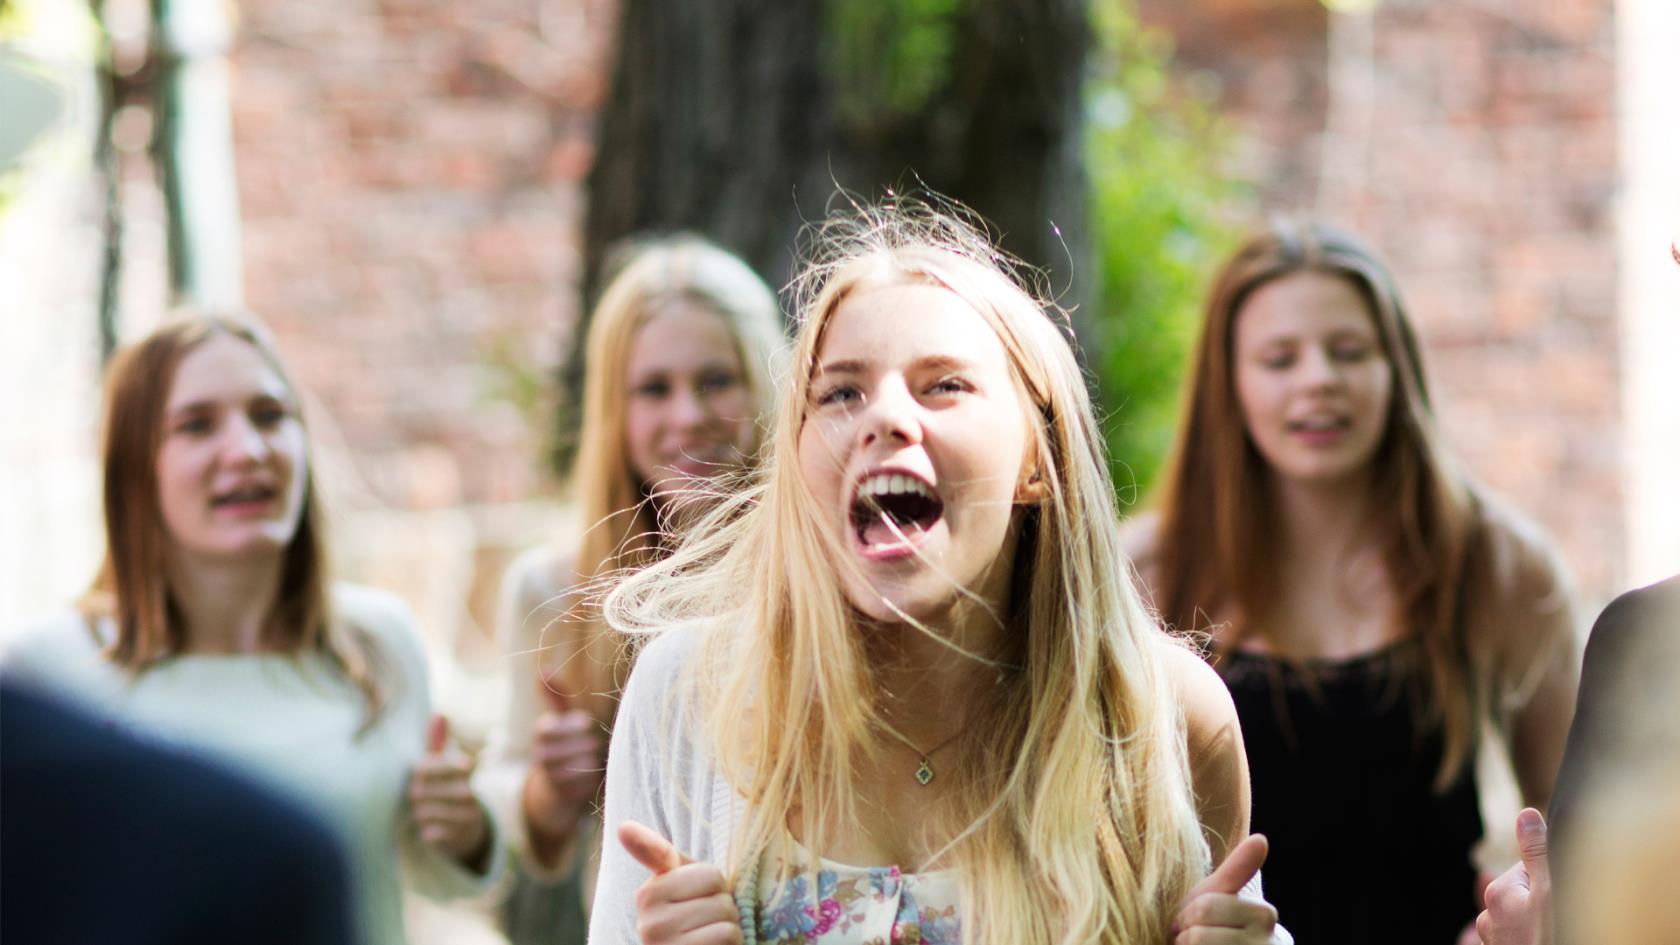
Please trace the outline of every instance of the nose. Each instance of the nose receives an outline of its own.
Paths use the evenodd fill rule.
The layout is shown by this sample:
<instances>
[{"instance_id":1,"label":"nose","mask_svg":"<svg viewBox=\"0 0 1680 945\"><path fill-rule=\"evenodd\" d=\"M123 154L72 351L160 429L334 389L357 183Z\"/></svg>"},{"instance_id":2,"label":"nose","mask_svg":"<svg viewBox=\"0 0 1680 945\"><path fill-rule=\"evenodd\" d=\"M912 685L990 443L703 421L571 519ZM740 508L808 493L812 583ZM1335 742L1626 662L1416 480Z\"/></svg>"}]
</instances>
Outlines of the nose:
<instances>
[{"instance_id":1,"label":"nose","mask_svg":"<svg viewBox=\"0 0 1680 945\"><path fill-rule=\"evenodd\" d=\"M256 463L265 460L271 453L270 443L262 431L246 417L236 416L228 426L223 452L224 460L232 464Z\"/></svg>"},{"instance_id":2,"label":"nose","mask_svg":"<svg viewBox=\"0 0 1680 945\"><path fill-rule=\"evenodd\" d=\"M671 406L673 424L682 429L692 429L703 425L709 421L711 414L700 391L690 386L681 386L674 393Z\"/></svg>"},{"instance_id":3,"label":"nose","mask_svg":"<svg viewBox=\"0 0 1680 945\"><path fill-rule=\"evenodd\" d=\"M883 440L904 446L921 444L923 431L916 414L916 402L903 383L884 382L875 397L869 401L860 427L863 445L872 446Z\"/></svg>"},{"instance_id":4,"label":"nose","mask_svg":"<svg viewBox=\"0 0 1680 945\"><path fill-rule=\"evenodd\" d=\"M1320 346L1312 346L1307 349L1302 360L1302 382L1309 390L1317 390L1334 387L1342 382L1343 378L1341 369L1329 350Z\"/></svg>"}]
</instances>

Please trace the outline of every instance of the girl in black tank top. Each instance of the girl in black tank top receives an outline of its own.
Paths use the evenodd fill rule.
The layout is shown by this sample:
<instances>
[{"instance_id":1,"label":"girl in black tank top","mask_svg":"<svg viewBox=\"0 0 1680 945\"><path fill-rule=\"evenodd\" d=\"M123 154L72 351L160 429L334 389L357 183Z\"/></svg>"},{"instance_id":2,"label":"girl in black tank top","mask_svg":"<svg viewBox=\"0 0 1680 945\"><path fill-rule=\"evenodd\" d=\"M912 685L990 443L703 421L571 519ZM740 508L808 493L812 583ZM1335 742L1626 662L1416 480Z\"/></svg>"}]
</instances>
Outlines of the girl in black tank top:
<instances>
[{"instance_id":1,"label":"girl in black tank top","mask_svg":"<svg viewBox=\"0 0 1680 945\"><path fill-rule=\"evenodd\" d=\"M1401 643L1361 657L1297 665L1241 650L1229 652L1221 667L1241 720L1253 783L1253 829L1272 841L1266 868L1266 893L1301 943L1359 942L1363 945L1451 944L1476 915L1476 870L1470 856L1483 831L1473 768L1467 767L1445 792L1436 792L1432 782L1442 756L1441 734L1421 726L1415 673L1415 643ZM1408 907L1396 913L1395 896L1402 895Z\"/></svg>"},{"instance_id":2,"label":"girl in black tank top","mask_svg":"<svg viewBox=\"0 0 1680 945\"><path fill-rule=\"evenodd\" d=\"M1178 445L1162 479L1155 512L1130 526L1135 563L1166 623L1202 637L1235 702L1251 771L1254 829L1271 840L1265 888L1302 945L1456 945L1477 917L1477 871L1470 854L1483 833L1474 767L1480 733L1492 729L1509 754L1526 804L1545 807L1570 721L1577 675L1570 594L1545 541L1481 493L1446 453L1431 407L1417 343L1392 277L1378 257L1351 235L1319 224L1282 221L1247 241L1223 267L1211 290Z\"/></svg>"}]
</instances>

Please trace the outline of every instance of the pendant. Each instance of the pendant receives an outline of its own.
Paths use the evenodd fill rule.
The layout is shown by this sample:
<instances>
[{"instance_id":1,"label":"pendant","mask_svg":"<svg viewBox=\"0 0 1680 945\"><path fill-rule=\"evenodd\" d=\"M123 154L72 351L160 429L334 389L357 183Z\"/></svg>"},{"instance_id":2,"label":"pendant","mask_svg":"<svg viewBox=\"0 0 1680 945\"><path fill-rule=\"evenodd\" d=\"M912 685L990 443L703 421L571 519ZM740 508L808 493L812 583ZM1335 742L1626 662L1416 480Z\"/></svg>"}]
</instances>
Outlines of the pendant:
<instances>
[{"instance_id":1,"label":"pendant","mask_svg":"<svg viewBox=\"0 0 1680 945\"><path fill-rule=\"evenodd\" d=\"M915 773L915 777L919 784L925 787L933 780L935 773L925 755Z\"/></svg>"}]
</instances>

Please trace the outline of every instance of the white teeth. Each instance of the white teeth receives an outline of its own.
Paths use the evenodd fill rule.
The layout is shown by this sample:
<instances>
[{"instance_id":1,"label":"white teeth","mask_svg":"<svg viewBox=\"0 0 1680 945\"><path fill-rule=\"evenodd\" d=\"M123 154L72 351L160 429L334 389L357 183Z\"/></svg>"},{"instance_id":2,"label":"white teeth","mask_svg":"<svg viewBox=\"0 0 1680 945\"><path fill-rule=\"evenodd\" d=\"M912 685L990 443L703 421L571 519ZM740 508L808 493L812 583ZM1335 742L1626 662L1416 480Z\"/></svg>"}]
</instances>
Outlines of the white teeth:
<instances>
[{"instance_id":1,"label":"white teeth","mask_svg":"<svg viewBox=\"0 0 1680 945\"><path fill-rule=\"evenodd\" d=\"M858 494L863 497L893 494L914 494L933 499L933 493L926 483L914 477L900 474L881 473L870 476L859 487Z\"/></svg>"}]
</instances>

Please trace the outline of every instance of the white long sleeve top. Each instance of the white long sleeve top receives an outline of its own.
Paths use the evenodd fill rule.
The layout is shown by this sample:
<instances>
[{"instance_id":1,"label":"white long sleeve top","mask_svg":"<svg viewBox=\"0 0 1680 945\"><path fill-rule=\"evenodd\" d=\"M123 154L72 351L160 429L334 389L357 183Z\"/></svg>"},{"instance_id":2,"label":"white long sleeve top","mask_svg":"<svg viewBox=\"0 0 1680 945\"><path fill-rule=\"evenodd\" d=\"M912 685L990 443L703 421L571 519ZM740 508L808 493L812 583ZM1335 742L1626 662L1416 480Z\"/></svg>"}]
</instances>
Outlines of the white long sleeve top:
<instances>
[{"instance_id":1,"label":"white long sleeve top","mask_svg":"<svg viewBox=\"0 0 1680 945\"><path fill-rule=\"evenodd\" d=\"M691 859L724 867L735 822L745 811L745 802L712 763L700 739L693 708L678 701L680 669L697 645L699 630L681 627L660 635L643 648L624 690L610 744L606 780L601 864L590 921L590 945L618 945L640 941L636 931L635 892L652 874L625 851L616 838L618 826L626 820L637 820L660 834ZM1242 892L1244 899L1264 900L1258 874ZM1293 938L1280 923L1272 934L1271 945L1293 945Z\"/></svg>"}]
</instances>

